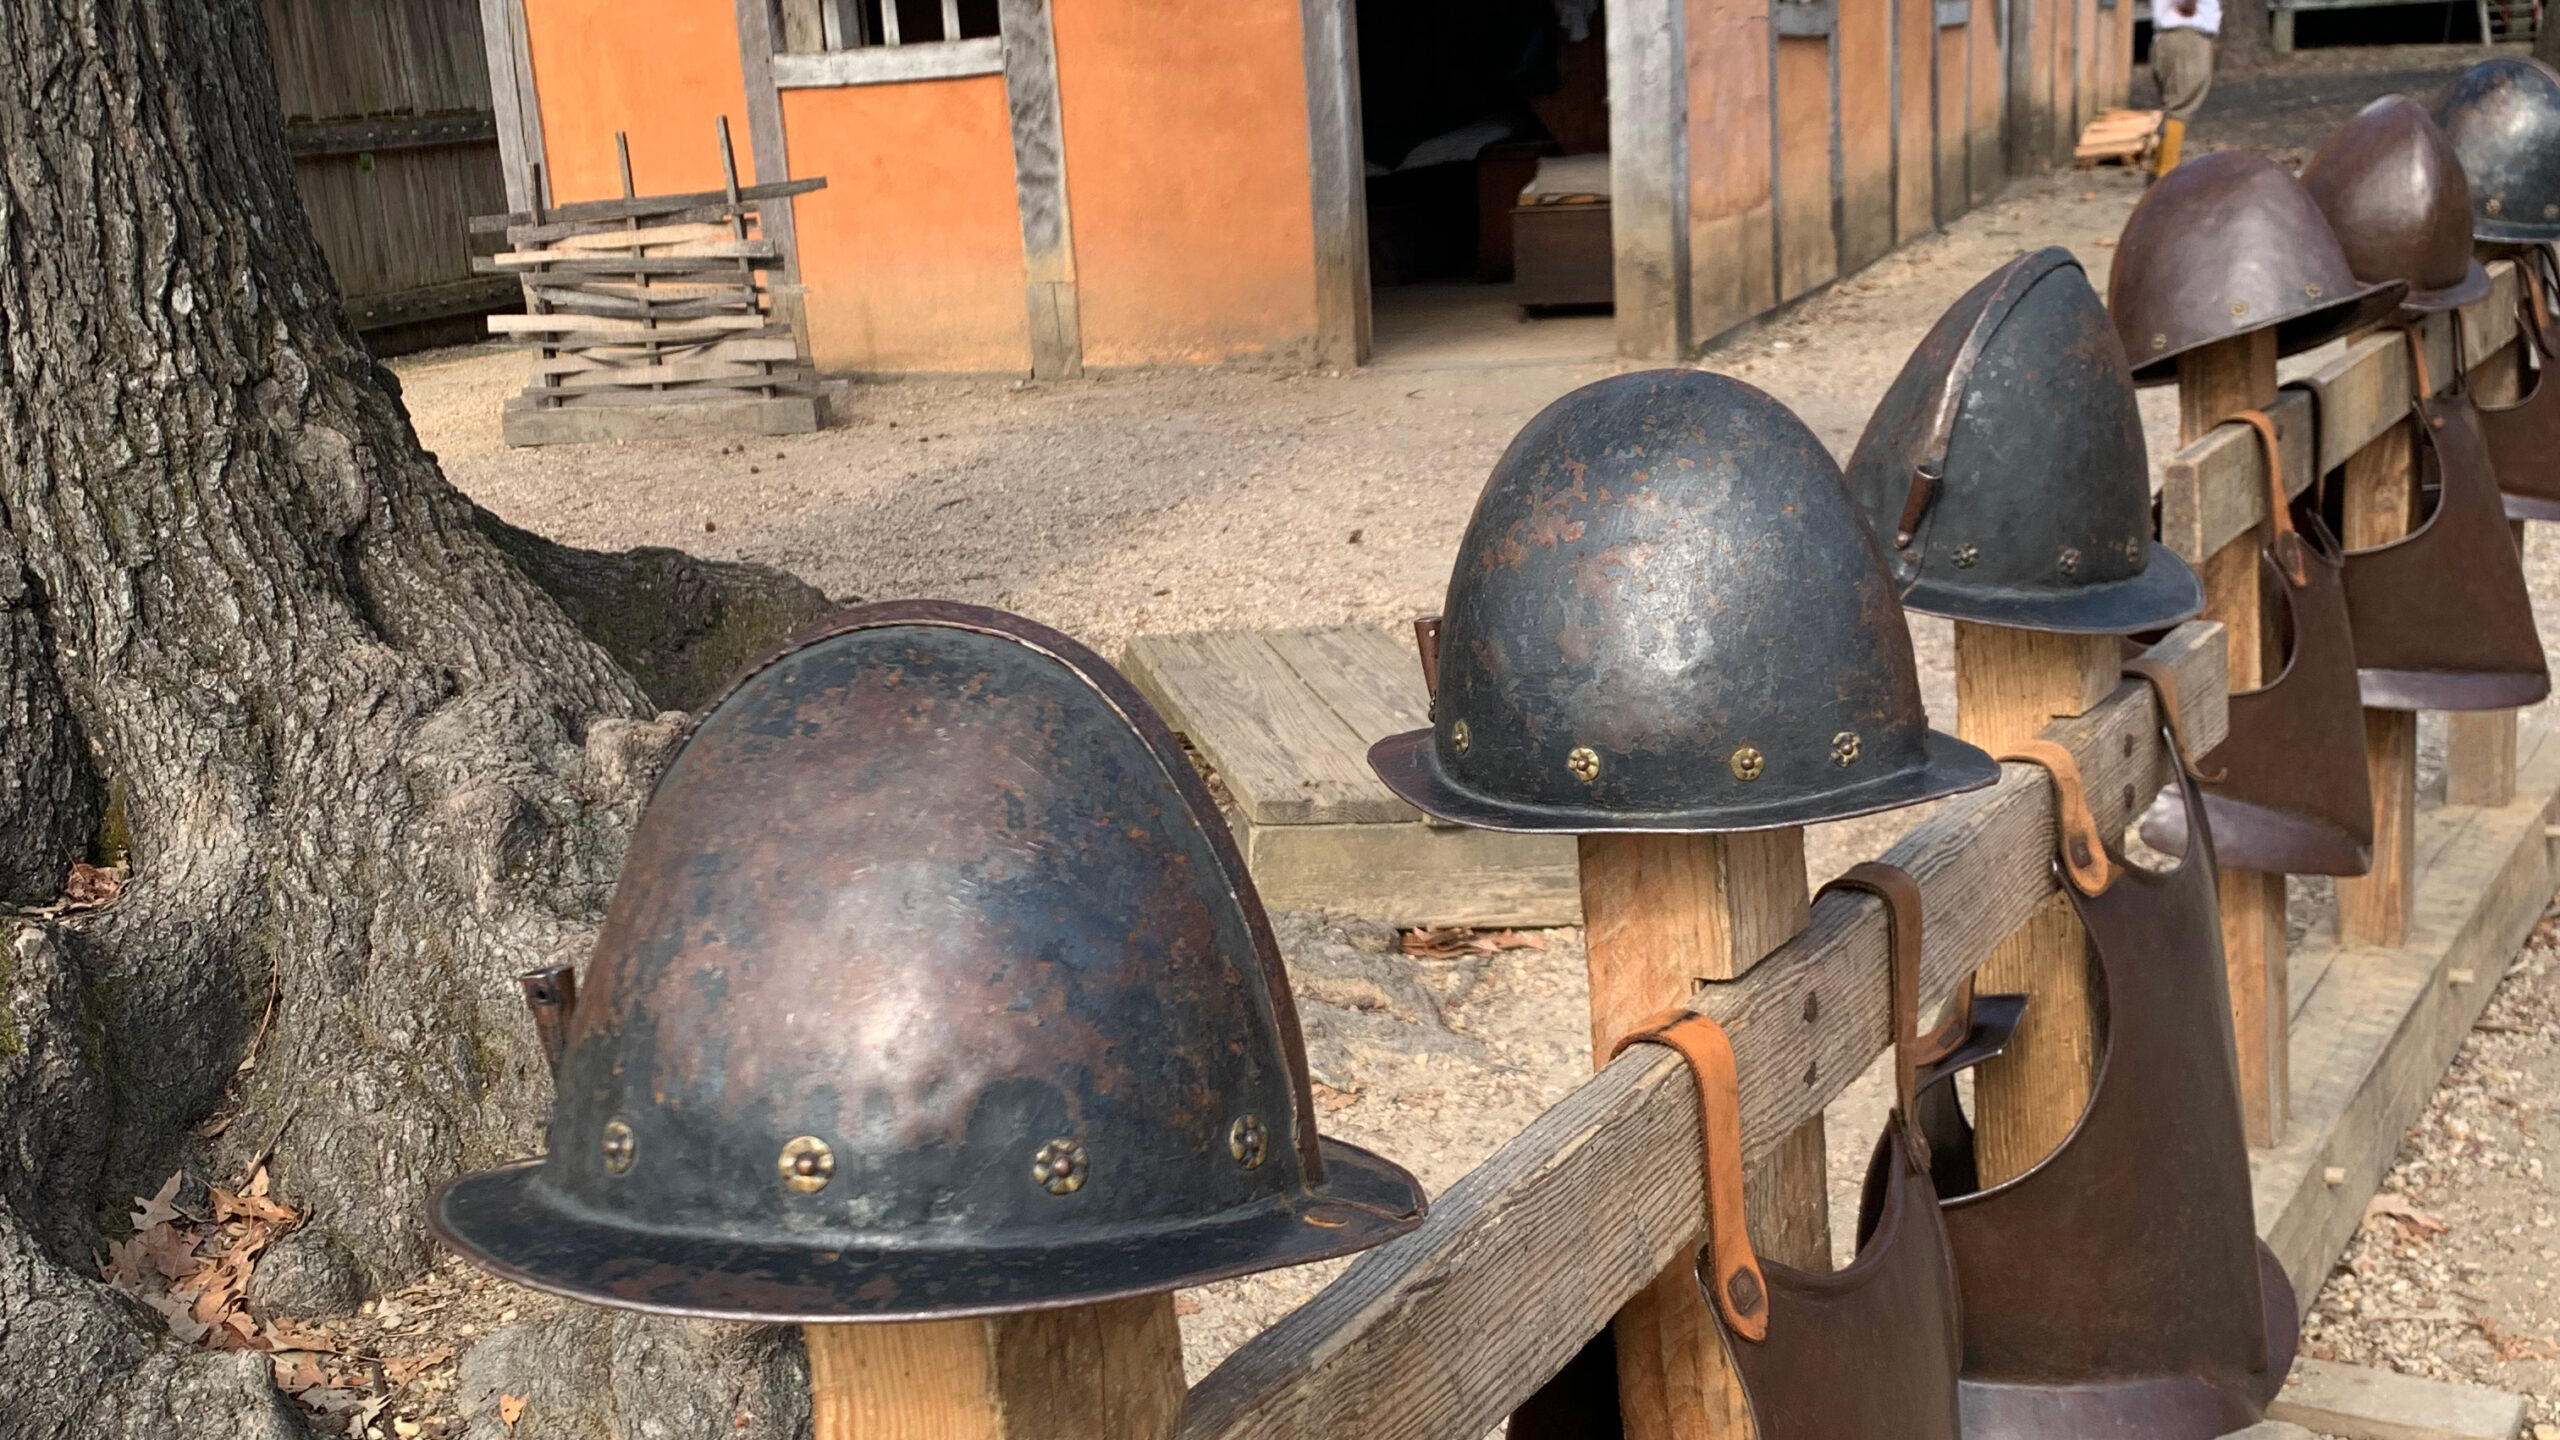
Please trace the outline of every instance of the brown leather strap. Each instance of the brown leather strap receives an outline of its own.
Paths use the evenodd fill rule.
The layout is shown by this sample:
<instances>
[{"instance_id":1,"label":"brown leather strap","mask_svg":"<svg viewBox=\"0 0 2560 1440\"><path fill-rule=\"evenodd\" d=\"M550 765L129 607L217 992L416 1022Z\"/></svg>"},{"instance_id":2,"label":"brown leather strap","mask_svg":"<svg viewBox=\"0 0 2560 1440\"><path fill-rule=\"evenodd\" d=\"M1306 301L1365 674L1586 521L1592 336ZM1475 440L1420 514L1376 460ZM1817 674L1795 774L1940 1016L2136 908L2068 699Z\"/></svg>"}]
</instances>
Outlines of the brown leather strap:
<instances>
[{"instance_id":1,"label":"brown leather strap","mask_svg":"<svg viewBox=\"0 0 2560 1440\"><path fill-rule=\"evenodd\" d=\"M1924 1170L1929 1162L1926 1141L1920 1136L1917 1106L1917 1076L1923 1046L1917 1032L1924 903L1917 882L1907 871L1887 863L1873 861L1859 863L1815 892L1815 901L1836 889L1856 890L1875 895L1885 906L1889 923L1888 965L1891 999L1890 1012L1895 1061L1896 1098L1909 1144L1908 1158L1916 1170Z\"/></svg>"},{"instance_id":2,"label":"brown leather strap","mask_svg":"<svg viewBox=\"0 0 2560 1440\"><path fill-rule=\"evenodd\" d=\"M2292 589L2301 590L2308 582L2307 562L2302 541L2293 524L2285 485L2280 441L2273 419L2261 410L2251 409L2238 412L2232 417L2248 424L2258 434L2268 474L2269 553L2274 557Z\"/></svg>"},{"instance_id":3,"label":"brown leather strap","mask_svg":"<svg viewBox=\"0 0 2560 1440\"><path fill-rule=\"evenodd\" d=\"M2038 263L2017 263L2007 271L1974 320L1939 387L1922 453L1915 463L1894 539L1896 549L1908 549L1918 535L1919 527L1944 480L1946 460L1969 377L1993 333L2031 286L2064 263L2076 263L2065 253L2043 257Z\"/></svg>"},{"instance_id":4,"label":"brown leather strap","mask_svg":"<svg viewBox=\"0 0 2560 1440\"><path fill-rule=\"evenodd\" d=\"M2518 271L2524 278L2527 293L2518 308L2531 345L2546 358L2554 354L2545 334L2551 322L2547 296L2541 275L2542 261L2528 255L2519 262Z\"/></svg>"},{"instance_id":5,"label":"brown leather strap","mask_svg":"<svg viewBox=\"0 0 2560 1440\"><path fill-rule=\"evenodd\" d=\"M2218 782L2224 777L2221 771L2208 775L2199 769L2186 736L2175 674L2164 664L2146 653L2124 660L2120 673L2148 682L2154 688L2166 731L2172 743L2173 755L2182 770L2210 783Z\"/></svg>"},{"instance_id":6,"label":"brown leather strap","mask_svg":"<svg viewBox=\"0 0 2560 1440\"><path fill-rule=\"evenodd\" d=\"M2067 749L2051 741L2039 739L2024 742L1999 759L2036 764L2048 770L2055 792L2058 848L2062 865L2074 888L2087 897L2102 894L2117 876L2086 798L2085 787L2075 758Z\"/></svg>"},{"instance_id":7,"label":"brown leather strap","mask_svg":"<svg viewBox=\"0 0 2560 1440\"><path fill-rule=\"evenodd\" d=\"M1439 658L1442 618L1435 616L1416 620L1414 626L1418 655L1425 683L1427 696L1436 696L1439 667Z\"/></svg>"},{"instance_id":8,"label":"brown leather strap","mask_svg":"<svg viewBox=\"0 0 2560 1440\"><path fill-rule=\"evenodd\" d=\"M1712 1018L1677 1007L1650 1018L1612 1047L1612 1057L1637 1043L1660 1044L1679 1052L1688 1063L1697 1085L1701 1121L1704 1183L1709 1222L1705 1269L1712 1275L1711 1296L1727 1326L1743 1340L1758 1342L1768 1334L1767 1287L1749 1239L1744 1194L1737 1066L1728 1037Z\"/></svg>"},{"instance_id":9,"label":"brown leather strap","mask_svg":"<svg viewBox=\"0 0 2560 1440\"><path fill-rule=\"evenodd\" d=\"M2403 333L2409 349L2415 382L2416 401L2422 402L2432 398L2435 393L2426 356L2423 333L2416 325L2403 327Z\"/></svg>"}]
</instances>

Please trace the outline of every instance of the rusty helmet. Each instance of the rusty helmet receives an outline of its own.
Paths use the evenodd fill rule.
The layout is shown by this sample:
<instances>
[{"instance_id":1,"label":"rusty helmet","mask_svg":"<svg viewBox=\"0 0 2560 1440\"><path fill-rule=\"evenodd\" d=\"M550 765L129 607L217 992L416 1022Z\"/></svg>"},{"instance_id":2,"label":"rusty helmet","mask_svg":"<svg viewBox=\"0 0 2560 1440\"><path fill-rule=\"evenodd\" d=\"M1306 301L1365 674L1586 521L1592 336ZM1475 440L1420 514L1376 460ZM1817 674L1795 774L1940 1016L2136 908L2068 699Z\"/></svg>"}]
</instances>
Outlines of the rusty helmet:
<instances>
[{"instance_id":1,"label":"rusty helmet","mask_svg":"<svg viewBox=\"0 0 2560 1440\"><path fill-rule=\"evenodd\" d=\"M1177 741L1124 678L1076 641L1011 615L951 603L903 602L858 607L821 622L735 683L684 743L642 817L561 1043L548 1156L446 1183L430 1205L435 1232L485 1269L530 1286L625 1309L778 1322L873 1321L1027 1310L1153 1292L1364 1249L1419 1223L1424 1199L1414 1179L1386 1160L1317 1135L1300 1033L1280 956L1238 853Z\"/></svg>"},{"instance_id":2,"label":"rusty helmet","mask_svg":"<svg viewBox=\"0 0 2560 1440\"><path fill-rule=\"evenodd\" d=\"M1878 406L1846 470L1846 481L1884 547L1905 607L2010 628L2104 634L2165 627L2196 615L2204 603L2200 582L2187 564L2152 538L2147 454L2135 392L2118 336L2082 268L2066 249L2050 247L2011 260L1970 289L1924 338Z\"/></svg>"},{"instance_id":3,"label":"rusty helmet","mask_svg":"<svg viewBox=\"0 0 2560 1440\"><path fill-rule=\"evenodd\" d=\"M1427 814L1494 830L1720 832L1793 826L1894 808L1993 783L1998 767L1980 750L1927 728L1905 619L1881 554L1821 442L1783 404L1731 377L1681 369L1614 376L1568 393L1530 420L1492 471L1459 550L1440 632L1430 729L1388 737L1370 750L1371 765L1390 788Z\"/></svg>"},{"instance_id":4,"label":"rusty helmet","mask_svg":"<svg viewBox=\"0 0 2560 1440\"><path fill-rule=\"evenodd\" d=\"M2265 155L2230 149L2197 157L2162 176L2138 204L2122 230L2110 278L2108 305L2139 384L2175 381L2178 357L2193 349L2273 327L2280 356L2295 354L2392 315L2407 287L2403 281L2359 281L2321 210L2291 173Z\"/></svg>"},{"instance_id":5,"label":"rusty helmet","mask_svg":"<svg viewBox=\"0 0 2560 1440\"><path fill-rule=\"evenodd\" d=\"M2401 305L2409 312L2434 312L2468 305L2490 294L2487 271L2472 255L2470 186L2449 141L2417 102L2400 94L2374 100L2333 134L2304 168L2300 181L2326 216L2357 278L2370 283L2404 279L2411 286Z\"/></svg>"},{"instance_id":6,"label":"rusty helmet","mask_svg":"<svg viewBox=\"0 0 2560 1440\"><path fill-rule=\"evenodd\" d=\"M2459 79L2435 113L2435 123L2442 129L2468 178L2472 207L2472 233L2479 241L2512 244L2560 240L2560 74L2536 59L2502 56L2475 63Z\"/></svg>"}]
</instances>

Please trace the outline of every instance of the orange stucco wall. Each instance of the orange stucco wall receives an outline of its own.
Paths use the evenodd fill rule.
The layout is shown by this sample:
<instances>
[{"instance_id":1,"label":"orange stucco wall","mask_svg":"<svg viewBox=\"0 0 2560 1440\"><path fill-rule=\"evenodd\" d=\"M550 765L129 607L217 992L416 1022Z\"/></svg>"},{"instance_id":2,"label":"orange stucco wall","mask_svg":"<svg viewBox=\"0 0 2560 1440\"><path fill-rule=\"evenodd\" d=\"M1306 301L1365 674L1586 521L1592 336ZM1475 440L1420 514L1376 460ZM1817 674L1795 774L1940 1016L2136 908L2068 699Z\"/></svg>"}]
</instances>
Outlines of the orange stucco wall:
<instances>
[{"instance_id":1,"label":"orange stucco wall","mask_svg":"<svg viewBox=\"0 0 2560 1440\"><path fill-rule=\"evenodd\" d=\"M715 117L726 113L742 179L754 180L733 0L525 0L527 26L552 196L562 203L619 196L621 188L614 138L618 130L628 135L637 192L646 195L718 189L722 182Z\"/></svg>"},{"instance_id":2,"label":"orange stucco wall","mask_svg":"<svg viewBox=\"0 0 2560 1440\"><path fill-rule=\"evenodd\" d=\"M1305 78L1298 0L1222 0L1213 6L1174 0L1057 0L1053 17L1083 352L1087 365L1158 364L1311 355L1317 320Z\"/></svg>"},{"instance_id":3,"label":"orange stucco wall","mask_svg":"<svg viewBox=\"0 0 2560 1440\"><path fill-rule=\"evenodd\" d=\"M1003 76L784 91L784 120L795 174L826 177L828 188L797 200L798 241L814 361L829 371L1029 370L1030 358L1023 257L1008 106Z\"/></svg>"}]
</instances>

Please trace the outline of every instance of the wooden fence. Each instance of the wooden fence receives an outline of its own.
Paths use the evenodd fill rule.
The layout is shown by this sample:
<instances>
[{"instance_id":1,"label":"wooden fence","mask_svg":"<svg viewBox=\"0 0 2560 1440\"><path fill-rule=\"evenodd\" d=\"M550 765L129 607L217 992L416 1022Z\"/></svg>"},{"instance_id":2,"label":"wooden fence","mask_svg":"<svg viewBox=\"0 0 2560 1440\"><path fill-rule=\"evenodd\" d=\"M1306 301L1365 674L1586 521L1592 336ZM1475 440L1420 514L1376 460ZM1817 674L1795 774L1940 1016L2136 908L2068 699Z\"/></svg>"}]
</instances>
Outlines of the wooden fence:
<instances>
[{"instance_id":1,"label":"wooden fence","mask_svg":"<svg viewBox=\"0 0 2560 1440\"><path fill-rule=\"evenodd\" d=\"M504 308L521 299L512 278L473 274L469 216L507 210L478 8L474 0L264 0L265 17L300 197L355 325L371 333Z\"/></svg>"},{"instance_id":2,"label":"wooden fence","mask_svg":"<svg viewBox=\"0 0 2560 1440\"><path fill-rule=\"evenodd\" d=\"M1656 1276L1684 1261L1705 1228L1696 1093L1680 1059L1640 1046L1611 1064L1439 1198L1421 1230L1364 1257L1308 1303L1248 1343L1192 1390L1178 1433L1188 1440L1479 1440ZM2510 712L2455 743L2497 749L2478 734L2506 724L2507 798L2436 809L2416 825L2409 867L2377 882L2397 886L2406 930L2395 944L2308 942L2293 957L2293 1124L2273 1146L2252 1152L2260 1227L2308 1307L2410 1123L2553 888L2547 821L2560 780L2560 750L2533 724L2519 743ZM1739 1060L1745 1165L1764 1166L1887 1047L1886 925L1881 905L1864 894L1833 893L1813 908L1808 926L1741 979L1704 985L1692 1005L1726 1027ZM2051 784L2041 768L2009 764L1998 787L1949 800L1882 857L1917 876L1928 905L1922 1005L1934 1006L2055 894ZM2414 377L2396 332L2362 337L2275 404L2293 493L2350 461L2407 421ZM2208 432L2166 462L2161 527L2170 546L2197 561L2249 536L2265 515L2265 466L2252 432L2236 421ZM2113 835L2170 775L2152 689L2128 682L2094 709L2045 730L2077 757L2102 829ZM2172 669L2190 743L2204 752L2227 731L2228 659L2221 625L2199 620L2176 629L2153 653ZM2516 275L2500 265L2493 295L2467 312L2464 365L2451 365L2454 327L2442 316L2425 327L2435 376L2485 375L2511 354Z\"/></svg>"}]
</instances>

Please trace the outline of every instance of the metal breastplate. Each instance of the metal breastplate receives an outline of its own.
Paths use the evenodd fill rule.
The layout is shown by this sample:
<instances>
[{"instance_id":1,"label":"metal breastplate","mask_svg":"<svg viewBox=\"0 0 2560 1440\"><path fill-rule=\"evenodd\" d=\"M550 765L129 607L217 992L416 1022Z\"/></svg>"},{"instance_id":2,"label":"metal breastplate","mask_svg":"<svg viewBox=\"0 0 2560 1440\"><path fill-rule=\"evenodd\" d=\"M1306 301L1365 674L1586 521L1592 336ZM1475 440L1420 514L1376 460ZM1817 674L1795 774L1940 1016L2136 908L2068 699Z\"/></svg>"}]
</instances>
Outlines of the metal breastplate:
<instances>
[{"instance_id":1,"label":"metal breastplate","mask_svg":"<svg viewBox=\"0 0 2560 1440\"><path fill-rule=\"evenodd\" d=\"M2478 406L2481 428L2508 519L2560 521L2560 384L2553 383L2555 362L2560 362L2542 325L2543 294L2538 255L2525 255L2517 261L2529 293L2518 298L2518 319L2529 364L2518 379L2525 392L2512 405Z\"/></svg>"},{"instance_id":2,"label":"metal breastplate","mask_svg":"<svg viewBox=\"0 0 2560 1440\"><path fill-rule=\"evenodd\" d=\"M2190 833L2200 837L2175 870L2158 874L2130 866L2097 837L2067 752L2041 745L2018 757L2047 765L2065 797L2066 864L2056 866L2091 943L2105 1004L2103 1054L2091 1101L2070 1137L2029 1171L1996 1187L1947 1200L1944 1214L1962 1291L1965 1351L1962 1396L1966 1440L2055 1440L2138 1435L2148 1440L2202 1440L2255 1424L2289 1369L2297 1334L2293 1292L2281 1268L2257 1239L2219 927L2213 852L2198 791L2182 783ZM2094 853L2114 875L2088 894L2075 880Z\"/></svg>"},{"instance_id":3,"label":"metal breastplate","mask_svg":"<svg viewBox=\"0 0 2560 1440\"><path fill-rule=\"evenodd\" d=\"M2226 867L2280 874L2362 875L2370 869L2373 821L2354 638L2342 584L2338 542L2314 516L2298 530L2280 485L2283 469L2273 426L2263 412L2242 413L2260 435L2270 478L2271 540L2259 553L2262 594L2282 594L2288 612L2290 643L2283 667L2267 684L2230 695L2228 737L2198 764L2215 852ZM2165 787L2141 826L2145 841L2168 854L2186 849L2186 807L2176 785Z\"/></svg>"},{"instance_id":4,"label":"metal breastplate","mask_svg":"<svg viewBox=\"0 0 2560 1440\"><path fill-rule=\"evenodd\" d=\"M2387 710L2497 710L2532 705L2549 694L2549 677L2516 545L2506 524L2476 406L2463 385L2442 396L2430 395L2422 346L2412 332L2410 344L2422 397L2413 405L2421 483L2438 494L2433 512L2405 537L2382 546L2346 552L2343 575L2366 708Z\"/></svg>"},{"instance_id":5,"label":"metal breastplate","mask_svg":"<svg viewBox=\"0 0 2560 1440\"><path fill-rule=\"evenodd\" d=\"M2018 1013L2008 997L1986 997L1982 1011L1926 1042L1915 1036L1920 928L1918 892L1907 873L1870 862L1823 887L1864 890L1884 900L1892 923L1898 1104L1888 1119L1868 1176L1857 1258L1845 1269L1818 1275L1728 1251L1729 1227L1715 1227L1698 1263L1700 1282L1718 1318L1717 1331L1741 1383L1759 1440L1961 1440L1956 1374L1961 1350L1956 1278L1925 1146L1905 1128L1924 1067L1937 1074L1997 1051ZM1612 1334L1604 1328L1568 1366L1511 1416L1511 1440L1617 1440L1623 1436ZM1740 1215L1738 1156L1723 1179L1710 1158L1711 1213ZM1669 1044L1659 1023L1631 1038ZM1736 1312L1736 1295L1761 1301L1752 1315ZM1713 1201L1720 1184L1733 1191L1725 1207ZM1704 1017L1684 1016L1680 1025L1713 1027ZM1702 1084L1701 1103L1716 1103Z\"/></svg>"}]
</instances>

